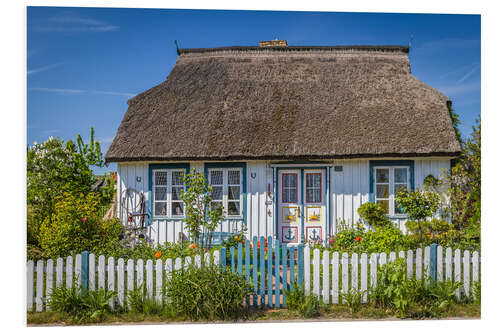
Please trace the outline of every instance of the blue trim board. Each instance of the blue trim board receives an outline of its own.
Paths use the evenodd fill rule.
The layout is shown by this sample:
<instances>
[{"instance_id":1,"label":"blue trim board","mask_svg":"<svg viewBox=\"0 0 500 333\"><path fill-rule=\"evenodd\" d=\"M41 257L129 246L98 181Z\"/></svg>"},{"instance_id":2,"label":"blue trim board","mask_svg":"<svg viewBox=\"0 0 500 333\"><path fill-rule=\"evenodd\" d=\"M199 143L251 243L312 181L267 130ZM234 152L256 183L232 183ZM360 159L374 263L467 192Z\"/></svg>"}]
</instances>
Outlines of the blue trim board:
<instances>
[{"instance_id":1,"label":"blue trim board","mask_svg":"<svg viewBox=\"0 0 500 333\"><path fill-rule=\"evenodd\" d=\"M208 169L213 168L242 168L242 189L243 199L242 208L243 222L246 227L247 223L247 181L246 162L213 162L209 163L204 163L204 174L208 186ZM240 218L229 218L225 220L240 220Z\"/></svg>"},{"instance_id":2,"label":"blue trim board","mask_svg":"<svg viewBox=\"0 0 500 333\"><path fill-rule=\"evenodd\" d=\"M370 175L369 180L370 181L369 188L370 188L369 195L369 201L374 203L374 167L380 167L401 166L408 166L410 169L410 186L413 191L415 187L414 182L414 160L370 160L369 171Z\"/></svg>"},{"instance_id":3,"label":"blue trim board","mask_svg":"<svg viewBox=\"0 0 500 333\"><path fill-rule=\"evenodd\" d=\"M151 226L151 220L153 217L153 210L152 206L153 202L152 191L152 176L153 170L170 169L185 169L186 174L188 174L190 169L190 163L169 163L167 164L163 163L160 164L149 164L148 169L148 207L148 221L147 226Z\"/></svg>"}]
</instances>

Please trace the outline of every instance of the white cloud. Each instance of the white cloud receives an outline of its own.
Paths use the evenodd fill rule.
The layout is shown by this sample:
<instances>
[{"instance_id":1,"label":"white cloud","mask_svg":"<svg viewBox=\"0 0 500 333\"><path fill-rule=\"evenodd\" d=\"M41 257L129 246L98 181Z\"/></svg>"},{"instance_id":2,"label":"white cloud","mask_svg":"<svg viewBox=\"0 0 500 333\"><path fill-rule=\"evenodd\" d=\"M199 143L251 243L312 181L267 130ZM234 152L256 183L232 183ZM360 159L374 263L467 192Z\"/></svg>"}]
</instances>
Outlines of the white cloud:
<instances>
[{"instance_id":1,"label":"white cloud","mask_svg":"<svg viewBox=\"0 0 500 333\"><path fill-rule=\"evenodd\" d=\"M55 63L57 64L53 64L38 68L34 69L28 69L27 71L27 75L30 75L36 73L41 72L57 67L61 65L61 63Z\"/></svg>"},{"instance_id":2,"label":"white cloud","mask_svg":"<svg viewBox=\"0 0 500 333\"><path fill-rule=\"evenodd\" d=\"M36 31L45 32L103 32L119 30L119 26L111 24L107 22L87 17L79 16L71 12L67 12L59 16L55 16L43 21L39 21L34 24L33 27Z\"/></svg>"},{"instance_id":3,"label":"white cloud","mask_svg":"<svg viewBox=\"0 0 500 333\"><path fill-rule=\"evenodd\" d=\"M30 90L50 93L67 94L65 95L78 94L93 94L112 95L129 97L130 98L136 95L137 94L124 92L105 91L89 90L73 89L57 88L53 88L33 87L35 88L30 88Z\"/></svg>"},{"instance_id":4,"label":"white cloud","mask_svg":"<svg viewBox=\"0 0 500 333\"><path fill-rule=\"evenodd\" d=\"M479 68L479 64L478 64L474 66L469 71L458 80L458 83L460 83L464 81L477 71Z\"/></svg>"}]
</instances>

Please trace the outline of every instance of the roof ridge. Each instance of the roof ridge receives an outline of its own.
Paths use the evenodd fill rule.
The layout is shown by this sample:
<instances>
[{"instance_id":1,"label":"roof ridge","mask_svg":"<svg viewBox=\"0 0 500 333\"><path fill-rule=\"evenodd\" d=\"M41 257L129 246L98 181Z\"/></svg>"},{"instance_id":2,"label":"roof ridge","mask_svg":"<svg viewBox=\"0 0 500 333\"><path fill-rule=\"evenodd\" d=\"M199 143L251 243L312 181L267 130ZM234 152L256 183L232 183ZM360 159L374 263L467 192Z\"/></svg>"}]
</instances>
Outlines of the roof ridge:
<instances>
[{"instance_id":1,"label":"roof ridge","mask_svg":"<svg viewBox=\"0 0 500 333\"><path fill-rule=\"evenodd\" d=\"M272 51L286 52L295 51L329 51L350 50L380 52L396 52L409 53L409 46L393 45L338 45L336 46L273 46L269 47L249 46L227 46L211 48L186 48L178 50L178 54L199 53L204 53L224 51L261 51L265 52Z\"/></svg>"}]
</instances>

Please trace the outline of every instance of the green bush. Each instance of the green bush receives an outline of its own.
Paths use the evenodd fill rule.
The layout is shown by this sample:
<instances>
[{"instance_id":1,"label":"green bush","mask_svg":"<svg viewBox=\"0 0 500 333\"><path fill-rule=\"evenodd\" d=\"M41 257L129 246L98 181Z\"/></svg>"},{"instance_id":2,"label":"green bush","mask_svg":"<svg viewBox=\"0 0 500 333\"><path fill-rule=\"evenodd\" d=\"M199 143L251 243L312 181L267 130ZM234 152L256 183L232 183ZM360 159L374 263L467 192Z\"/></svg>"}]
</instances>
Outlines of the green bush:
<instances>
[{"instance_id":1,"label":"green bush","mask_svg":"<svg viewBox=\"0 0 500 333\"><path fill-rule=\"evenodd\" d=\"M76 285L76 279L74 279L71 289L63 285L59 288L54 288L48 303L52 311L69 315L73 317L76 322L100 322L106 313L110 313L109 301L116 296L116 292L112 291L106 291L102 289L94 291L89 291L83 292L81 288Z\"/></svg>"},{"instance_id":2,"label":"green bush","mask_svg":"<svg viewBox=\"0 0 500 333\"><path fill-rule=\"evenodd\" d=\"M163 297L163 303L158 302L156 298L149 298L144 292L144 284L141 284L140 286L127 293L127 304L130 312L138 314L151 315L159 315L163 313L165 309L165 297ZM165 288L163 288L163 295L165 295Z\"/></svg>"},{"instance_id":3,"label":"green bush","mask_svg":"<svg viewBox=\"0 0 500 333\"><path fill-rule=\"evenodd\" d=\"M362 219L372 227L387 227L392 225L388 218L384 210L380 204L371 202L367 202L363 204L358 208L358 213Z\"/></svg>"},{"instance_id":4,"label":"green bush","mask_svg":"<svg viewBox=\"0 0 500 333\"><path fill-rule=\"evenodd\" d=\"M193 265L187 269L173 272L172 277L167 282L167 297L171 307L177 311L177 313L183 315L192 320L198 320L202 319L209 320L235 320L246 315L243 303L246 297L251 294L252 287L243 277L230 272L229 267L207 266L198 267Z\"/></svg>"},{"instance_id":5,"label":"green bush","mask_svg":"<svg viewBox=\"0 0 500 333\"><path fill-rule=\"evenodd\" d=\"M287 309L294 311L298 311L302 317L306 318L310 318L319 316L320 312L321 302L318 297L312 294L305 296L303 286L299 285L295 281L290 290L283 290L286 297L286 305Z\"/></svg>"},{"instance_id":6,"label":"green bush","mask_svg":"<svg viewBox=\"0 0 500 333\"><path fill-rule=\"evenodd\" d=\"M396 251L405 248L407 243L406 239L404 235L399 228L393 227L388 227L378 228L374 231L370 230L363 236L360 242L359 242L362 248L362 252L370 253L374 253Z\"/></svg>"},{"instance_id":7,"label":"green bush","mask_svg":"<svg viewBox=\"0 0 500 333\"><path fill-rule=\"evenodd\" d=\"M99 248L105 247L110 244L116 244L122 231L122 227L118 219L103 220L101 213L100 199L99 195L95 193L81 194L77 195L68 192L57 198L57 201L52 219L46 218L43 222L40 229L40 245L45 254L49 257L54 257L67 256L72 254L79 253L85 250L99 252Z\"/></svg>"},{"instance_id":8,"label":"green bush","mask_svg":"<svg viewBox=\"0 0 500 333\"><path fill-rule=\"evenodd\" d=\"M351 289L344 293L340 292L340 298L342 303L348 306L348 307L352 316L359 308L361 306L362 298L366 291L362 292L355 289Z\"/></svg>"}]
</instances>

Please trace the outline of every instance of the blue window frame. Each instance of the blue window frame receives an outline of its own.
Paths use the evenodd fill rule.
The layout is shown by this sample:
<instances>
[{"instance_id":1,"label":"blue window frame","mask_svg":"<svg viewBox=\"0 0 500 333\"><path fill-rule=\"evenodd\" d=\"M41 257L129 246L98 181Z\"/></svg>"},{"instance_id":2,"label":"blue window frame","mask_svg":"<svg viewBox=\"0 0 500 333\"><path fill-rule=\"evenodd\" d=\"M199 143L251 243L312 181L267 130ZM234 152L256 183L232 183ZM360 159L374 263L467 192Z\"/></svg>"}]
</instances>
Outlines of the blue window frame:
<instances>
[{"instance_id":1,"label":"blue window frame","mask_svg":"<svg viewBox=\"0 0 500 333\"><path fill-rule=\"evenodd\" d=\"M404 187L413 190L414 188L414 160L371 160L370 163L370 194L369 192L370 201L380 203L389 216L402 216L403 214L401 210L395 205L395 198L397 191Z\"/></svg>"}]
</instances>

